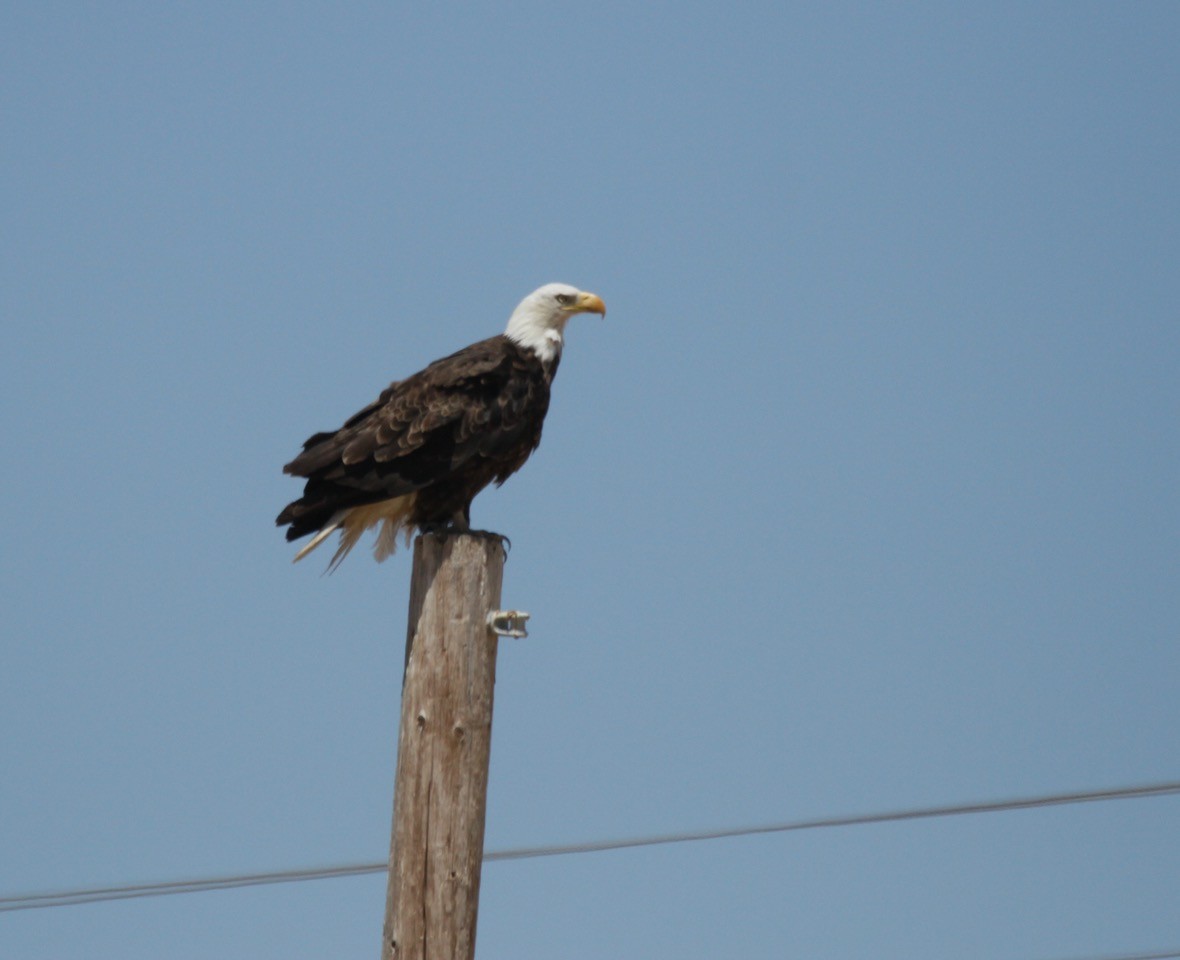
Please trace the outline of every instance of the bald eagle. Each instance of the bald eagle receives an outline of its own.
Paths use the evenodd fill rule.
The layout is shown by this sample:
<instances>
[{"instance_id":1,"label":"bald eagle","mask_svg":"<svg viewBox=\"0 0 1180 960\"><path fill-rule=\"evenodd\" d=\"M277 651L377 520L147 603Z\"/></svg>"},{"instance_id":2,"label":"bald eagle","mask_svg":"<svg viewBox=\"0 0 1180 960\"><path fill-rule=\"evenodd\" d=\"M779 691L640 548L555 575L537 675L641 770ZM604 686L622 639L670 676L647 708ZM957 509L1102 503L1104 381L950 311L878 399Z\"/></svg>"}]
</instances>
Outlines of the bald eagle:
<instances>
[{"instance_id":1,"label":"bald eagle","mask_svg":"<svg viewBox=\"0 0 1180 960\"><path fill-rule=\"evenodd\" d=\"M532 292L513 310L504 333L471 345L386 388L377 400L349 418L339 430L314 434L304 443L302 452L282 469L287 474L307 479L302 496L285 507L276 519L290 541L315 534L293 559L300 560L338 529L341 540L328 569L335 569L367 529L380 527L373 552L379 562L394 552L399 534L408 542L414 530L469 529L471 500L492 481L500 484L521 467L539 443L550 397L550 387L561 358L565 325L572 315L589 312L606 315L601 298L565 284L551 283Z\"/></svg>"}]
</instances>

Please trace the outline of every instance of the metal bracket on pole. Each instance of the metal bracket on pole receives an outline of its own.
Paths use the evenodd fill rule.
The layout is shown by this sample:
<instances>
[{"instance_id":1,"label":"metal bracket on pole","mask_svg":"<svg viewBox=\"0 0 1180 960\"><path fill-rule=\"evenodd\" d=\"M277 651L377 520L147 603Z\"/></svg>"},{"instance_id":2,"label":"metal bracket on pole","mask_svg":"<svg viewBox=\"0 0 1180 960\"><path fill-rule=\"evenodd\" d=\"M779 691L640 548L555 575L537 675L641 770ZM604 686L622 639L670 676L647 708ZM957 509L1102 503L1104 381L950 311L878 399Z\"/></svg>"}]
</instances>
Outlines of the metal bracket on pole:
<instances>
[{"instance_id":1,"label":"metal bracket on pole","mask_svg":"<svg viewBox=\"0 0 1180 960\"><path fill-rule=\"evenodd\" d=\"M496 634L503 637L523 638L528 636L525 624L531 615L527 612L516 610L493 610L487 616L486 621L489 628Z\"/></svg>"}]
</instances>

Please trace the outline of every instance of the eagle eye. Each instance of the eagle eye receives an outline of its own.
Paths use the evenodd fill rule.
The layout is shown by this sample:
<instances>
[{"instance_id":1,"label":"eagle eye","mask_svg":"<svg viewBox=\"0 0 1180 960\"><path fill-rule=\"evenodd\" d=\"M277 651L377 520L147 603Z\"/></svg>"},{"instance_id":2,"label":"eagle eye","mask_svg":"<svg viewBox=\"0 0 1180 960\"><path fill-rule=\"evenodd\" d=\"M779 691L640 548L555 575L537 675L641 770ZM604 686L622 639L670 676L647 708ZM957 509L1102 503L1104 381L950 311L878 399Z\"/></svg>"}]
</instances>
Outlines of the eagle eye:
<instances>
[{"instance_id":1,"label":"eagle eye","mask_svg":"<svg viewBox=\"0 0 1180 960\"><path fill-rule=\"evenodd\" d=\"M562 305L570 305L573 301L573 297L569 294L559 293L554 296L557 302Z\"/></svg>"}]
</instances>

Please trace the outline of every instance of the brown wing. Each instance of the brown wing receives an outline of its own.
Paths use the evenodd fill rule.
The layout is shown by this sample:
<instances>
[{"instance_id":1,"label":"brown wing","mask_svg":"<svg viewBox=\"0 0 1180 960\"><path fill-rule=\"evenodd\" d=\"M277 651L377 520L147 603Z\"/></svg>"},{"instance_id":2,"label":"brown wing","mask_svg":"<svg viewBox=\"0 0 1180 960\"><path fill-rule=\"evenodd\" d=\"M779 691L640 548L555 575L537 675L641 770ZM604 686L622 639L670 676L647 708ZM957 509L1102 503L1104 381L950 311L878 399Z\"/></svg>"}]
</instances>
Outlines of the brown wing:
<instances>
[{"instance_id":1,"label":"brown wing","mask_svg":"<svg viewBox=\"0 0 1180 960\"><path fill-rule=\"evenodd\" d=\"M352 416L338 431L314 434L304 445L303 452L283 468L286 473L307 478L303 497L287 506L276 521L292 524L286 535L291 540L318 529L339 509L403 495L449 478L477 464L500 480L515 470L539 440L540 425L548 405L548 385L536 359L500 335L478 343L438 361L408 379L391 384L376 401ZM501 460L517 460L508 470L499 469ZM523 445L523 456L515 456Z\"/></svg>"}]
</instances>

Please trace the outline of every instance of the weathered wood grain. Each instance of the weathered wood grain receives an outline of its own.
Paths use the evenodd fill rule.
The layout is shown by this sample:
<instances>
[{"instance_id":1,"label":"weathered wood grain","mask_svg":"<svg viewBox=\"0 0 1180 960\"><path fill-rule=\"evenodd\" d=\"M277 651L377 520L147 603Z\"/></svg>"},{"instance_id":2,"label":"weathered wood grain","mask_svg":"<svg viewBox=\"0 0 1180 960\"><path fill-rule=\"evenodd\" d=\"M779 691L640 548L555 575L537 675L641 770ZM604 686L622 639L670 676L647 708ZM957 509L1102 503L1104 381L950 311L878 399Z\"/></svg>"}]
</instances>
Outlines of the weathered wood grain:
<instances>
[{"instance_id":1,"label":"weathered wood grain","mask_svg":"<svg viewBox=\"0 0 1180 960\"><path fill-rule=\"evenodd\" d=\"M476 534L428 534L415 541L395 787L394 812L382 960L469 960L473 959L484 835L497 639L486 623L486 615L500 605L504 552L500 539Z\"/></svg>"}]
</instances>

